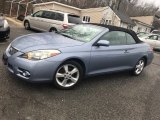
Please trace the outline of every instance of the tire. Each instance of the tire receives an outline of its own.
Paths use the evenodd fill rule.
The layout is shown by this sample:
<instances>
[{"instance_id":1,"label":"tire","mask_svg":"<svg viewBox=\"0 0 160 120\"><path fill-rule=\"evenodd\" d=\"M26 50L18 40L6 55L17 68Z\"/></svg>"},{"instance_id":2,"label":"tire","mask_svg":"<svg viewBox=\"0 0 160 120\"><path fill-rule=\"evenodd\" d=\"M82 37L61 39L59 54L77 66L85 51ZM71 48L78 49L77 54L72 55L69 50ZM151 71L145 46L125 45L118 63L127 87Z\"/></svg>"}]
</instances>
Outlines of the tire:
<instances>
[{"instance_id":1,"label":"tire","mask_svg":"<svg viewBox=\"0 0 160 120\"><path fill-rule=\"evenodd\" d=\"M57 29L56 28L52 28L48 31L51 32L57 32Z\"/></svg>"},{"instance_id":2,"label":"tire","mask_svg":"<svg viewBox=\"0 0 160 120\"><path fill-rule=\"evenodd\" d=\"M56 87L60 89L66 90L71 89L77 85L78 85L78 83L82 80L83 76L83 69L81 65L77 62L73 61L68 61L59 66L55 73L53 82Z\"/></svg>"},{"instance_id":3,"label":"tire","mask_svg":"<svg viewBox=\"0 0 160 120\"><path fill-rule=\"evenodd\" d=\"M145 66L145 62L146 62L144 58L141 58L137 63L134 68L133 73L133 75L138 76L143 72Z\"/></svg>"},{"instance_id":4,"label":"tire","mask_svg":"<svg viewBox=\"0 0 160 120\"><path fill-rule=\"evenodd\" d=\"M26 30L30 30L30 23L27 21L25 21L24 24L24 26Z\"/></svg>"}]
</instances>

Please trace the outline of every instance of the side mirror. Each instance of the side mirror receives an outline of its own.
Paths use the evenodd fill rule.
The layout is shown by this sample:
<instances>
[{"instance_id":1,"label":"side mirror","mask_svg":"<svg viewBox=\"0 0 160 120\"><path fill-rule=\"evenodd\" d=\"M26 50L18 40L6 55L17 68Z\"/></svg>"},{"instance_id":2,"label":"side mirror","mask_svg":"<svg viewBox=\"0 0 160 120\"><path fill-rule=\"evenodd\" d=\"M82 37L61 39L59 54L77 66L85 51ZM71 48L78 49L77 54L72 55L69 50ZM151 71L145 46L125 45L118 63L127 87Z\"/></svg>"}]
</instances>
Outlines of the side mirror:
<instances>
[{"instance_id":1,"label":"side mirror","mask_svg":"<svg viewBox=\"0 0 160 120\"><path fill-rule=\"evenodd\" d=\"M33 17L33 13L31 13L32 18Z\"/></svg>"},{"instance_id":2,"label":"side mirror","mask_svg":"<svg viewBox=\"0 0 160 120\"><path fill-rule=\"evenodd\" d=\"M110 42L106 40L100 40L94 45L99 46L109 46L110 44Z\"/></svg>"}]
</instances>

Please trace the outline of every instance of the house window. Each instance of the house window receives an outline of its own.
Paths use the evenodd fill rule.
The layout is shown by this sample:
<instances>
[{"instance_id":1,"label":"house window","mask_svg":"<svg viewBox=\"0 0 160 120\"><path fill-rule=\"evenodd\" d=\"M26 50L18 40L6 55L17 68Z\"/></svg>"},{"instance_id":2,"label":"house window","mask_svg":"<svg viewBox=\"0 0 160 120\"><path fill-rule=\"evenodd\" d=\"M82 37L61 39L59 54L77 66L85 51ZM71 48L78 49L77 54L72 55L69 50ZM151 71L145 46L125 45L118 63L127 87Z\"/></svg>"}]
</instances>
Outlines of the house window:
<instances>
[{"instance_id":1,"label":"house window","mask_svg":"<svg viewBox=\"0 0 160 120\"><path fill-rule=\"evenodd\" d=\"M83 19L83 21L88 22L90 22L91 18L88 16L84 16Z\"/></svg>"},{"instance_id":2,"label":"house window","mask_svg":"<svg viewBox=\"0 0 160 120\"><path fill-rule=\"evenodd\" d=\"M129 25L128 24L127 29L128 29L132 30L133 28L133 26Z\"/></svg>"},{"instance_id":3,"label":"house window","mask_svg":"<svg viewBox=\"0 0 160 120\"><path fill-rule=\"evenodd\" d=\"M123 27L123 23L121 23L120 27Z\"/></svg>"},{"instance_id":4,"label":"house window","mask_svg":"<svg viewBox=\"0 0 160 120\"><path fill-rule=\"evenodd\" d=\"M108 25L111 25L111 22L113 21L109 20L108 21Z\"/></svg>"},{"instance_id":5,"label":"house window","mask_svg":"<svg viewBox=\"0 0 160 120\"><path fill-rule=\"evenodd\" d=\"M111 22L111 20L105 20L105 23L103 24L107 25L111 25L112 20Z\"/></svg>"},{"instance_id":6,"label":"house window","mask_svg":"<svg viewBox=\"0 0 160 120\"><path fill-rule=\"evenodd\" d=\"M142 28L140 27L139 26L137 32L141 32Z\"/></svg>"}]
</instances>

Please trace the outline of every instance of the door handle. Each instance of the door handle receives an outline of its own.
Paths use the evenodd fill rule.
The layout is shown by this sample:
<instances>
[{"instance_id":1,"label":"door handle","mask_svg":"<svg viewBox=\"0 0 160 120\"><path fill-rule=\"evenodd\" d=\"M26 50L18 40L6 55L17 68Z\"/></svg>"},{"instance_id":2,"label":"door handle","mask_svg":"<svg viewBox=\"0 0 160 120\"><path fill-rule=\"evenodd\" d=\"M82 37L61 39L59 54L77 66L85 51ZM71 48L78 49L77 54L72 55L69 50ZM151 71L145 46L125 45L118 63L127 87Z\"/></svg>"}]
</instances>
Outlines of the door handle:
<instances>
[{"instance_id":1,"label":"door handle","mask_svg":"<svg viewBox=\"0 0 160 120\"><path fill-rule=\"evenodd\" d=\"M127 50L126 49L124 53L126 53L126 54L130 52Z\"/></svg>"}]
</instances>

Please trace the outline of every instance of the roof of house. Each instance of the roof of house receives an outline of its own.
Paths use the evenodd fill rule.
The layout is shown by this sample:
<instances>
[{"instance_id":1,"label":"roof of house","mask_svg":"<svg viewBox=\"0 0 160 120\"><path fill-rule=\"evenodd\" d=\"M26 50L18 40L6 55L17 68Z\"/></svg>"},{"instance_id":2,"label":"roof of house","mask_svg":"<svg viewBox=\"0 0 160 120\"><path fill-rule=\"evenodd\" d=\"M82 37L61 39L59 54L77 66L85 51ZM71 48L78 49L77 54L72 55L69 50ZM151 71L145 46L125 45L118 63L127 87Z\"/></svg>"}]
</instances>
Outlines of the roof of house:
<instances>
[{"instance_id":1,"label":"roof of house","mask_svg":"<svg viewBox=\"0 0 160 120\"><path fill-rule=\"evenodd\" d=\"M117 10L113 10L114 13L120 18L122 22L133 25L135 25L135 24L128 15L123 12ZM100 11L106 10L109 6L107 6L105 7L91 8L86 9L82 9L82 12L87 12Z\"/></svg>"},{"instance_id":2,"label":"roof of house","mask_svg":"<svg viewBox=\"0 0 160 120\"><path fill-rule=\"evenodd\" d=\"M152 24L154 20L154 16L139 16L137 17L131 17L131 19L137 20L144 23L152 26Z\"/></svg>"},{"instance_id":3,"label":"roof of house","mask_svg":"<svg viewBox=\"0 0 160 120\"><path fill-rule=\"evenodd\" d=\"M131 19L136 23L138 23L145 26L152 28L152 25L147 24L138 20L134 19Z\"/></svg>"},{"instance_id":4,"label":"roof of house","mask_svg":"<svg viewBox=\"0 0 160 120\"><path fill-rule=\"evenodd\" d=\"M47 2L34 4L34 6L38 6L42 5L53 4L62 5L60 6L71 8L77 10L82 10L79 8L75 7L61 3L53 1L49 2Z\"/></svg>"},{"instance_id":5,"label":"roof of house","mask_svg":"<svg viewBox=\"0 0 160 120\"><path fill-rule=\"evenodd\" d=\"M109 7L108 5L107 7L103 7L93 8L81 9L83 13L84 12L88 12L99 11L97 12L103 11Z\"/></svg>"},{"instance_id":6,"label":"roof of house","mask_svg":"<svg viewBox=\"0 0 160 120\"><path fill-rule=\"evenodd\" d=\"M117 10L113 10L117 16L121 19L121 21L128 24L135 25L135 24L130 17L126 14L122 12Z\"/></svg>"}]
</instances>

